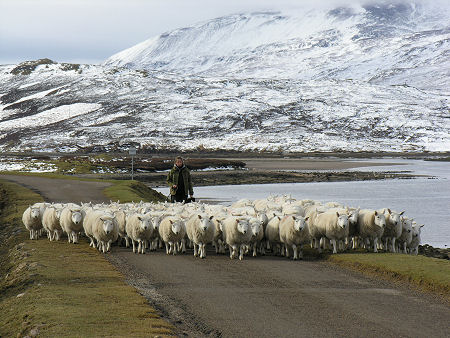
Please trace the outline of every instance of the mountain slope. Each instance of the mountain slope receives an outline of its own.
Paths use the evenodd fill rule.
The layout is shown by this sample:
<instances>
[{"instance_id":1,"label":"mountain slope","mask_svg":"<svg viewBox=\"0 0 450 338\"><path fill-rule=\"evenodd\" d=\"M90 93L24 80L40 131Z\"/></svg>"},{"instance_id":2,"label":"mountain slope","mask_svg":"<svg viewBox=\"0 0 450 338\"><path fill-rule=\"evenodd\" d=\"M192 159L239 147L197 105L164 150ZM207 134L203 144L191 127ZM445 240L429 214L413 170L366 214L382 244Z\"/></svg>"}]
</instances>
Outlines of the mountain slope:
<instances>
[{"instance_id":1,"label":"mountain slope","mask_svg":"<svg viewBox=\"0 0 450 338\"><path fill-rule=\"evenodd\" d=\"M105 65L124 66L136 69L156 70L194 75L241 78L285 78L298 80L351 79L379 84L406 84L425 89L438 89L449 83L450 67L449 49L450 28L448 12L434 12L423 4L406 3L391 5L371 5L308 10L286 13L260 13L232 15L160 35L114 55L106 61Z\"/></svg>"}]
</instances>

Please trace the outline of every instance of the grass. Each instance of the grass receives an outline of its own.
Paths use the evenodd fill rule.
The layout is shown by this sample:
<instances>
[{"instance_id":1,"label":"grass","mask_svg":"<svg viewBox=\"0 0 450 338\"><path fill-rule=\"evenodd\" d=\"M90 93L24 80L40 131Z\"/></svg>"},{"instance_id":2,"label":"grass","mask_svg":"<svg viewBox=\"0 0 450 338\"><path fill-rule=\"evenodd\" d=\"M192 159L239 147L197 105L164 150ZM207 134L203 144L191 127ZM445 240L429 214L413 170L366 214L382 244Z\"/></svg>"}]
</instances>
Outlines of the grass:
<instances>
[{"instance_id":1,"label":"grass","mask_svg":"<svg viewBox=\"0 0 450 338\"><path fill-rule=\"evenodd\" d=\"M106 181L109 182L113 182L113 185L109 187L104 190L105 195L113 201L120 200L121 203L135 202L139 202L141 200L145 202L158 202L167 201L166 197L162 194L154 190L149 188L141 182L137 181Z\"/></svg>"},{"instance_id":2,"label":"grass","mask_svg":"<svg viewBox=\"0 0 450 338\"><path fill-rule=\"evenodd\" d=\"M404 283L405 282L417 289L427 292L431 292L440 295L446 300L450 302L450 261L448 260L427 257L419 255L415 256L402 254L382 253L347 253L327 256L329 261L351 269L359 271L372 276L381 277L387 280Z\"/></svg>"},{"instance_id":3,"label":"grass","mask_svg":"<svg viewBox=\"0 0 450 338\"><path fill-rule=\"evenodd\" d=\"M42 200L41 196L16 184L0 180L0 337L34 335L66 337L75 336L110 336L129 337L174 336L173 327L159 317L154 309L149 306L145 298L138 294L135 289L125 283L123 277L98 251L93 249L85 242L75 245L70 245L64 241L58 242L50 242L45 239L31 241L21 222L21 215L28 205ZM129 185L123 184L131 189L137 188L138 195L140 186L133 182Z\"/></svg>"}]
</instances>

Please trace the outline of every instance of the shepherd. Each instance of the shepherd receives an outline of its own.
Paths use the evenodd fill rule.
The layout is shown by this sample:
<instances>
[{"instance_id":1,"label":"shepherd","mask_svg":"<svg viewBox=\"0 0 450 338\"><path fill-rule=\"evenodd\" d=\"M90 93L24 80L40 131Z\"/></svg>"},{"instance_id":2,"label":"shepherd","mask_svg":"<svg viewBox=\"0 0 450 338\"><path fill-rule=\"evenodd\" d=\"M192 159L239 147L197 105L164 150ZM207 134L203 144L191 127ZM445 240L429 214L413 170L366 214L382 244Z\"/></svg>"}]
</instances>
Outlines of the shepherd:
<instances>
[{"instance_id":1,"label":"shepherd","mask_svg":"<svg viewBox=\"0 0 450 338\"><path fill-rule=\"evenodd\" d=\"M182 157L178 156L175 160L173 168L170 171L167 177L167 182L170 187L170 194L172 203L179 202L190 202L193 198L194 193L193 188L190 171L185 165ZM188 194L190 198L188 200Z\"/></svg>"}]
</instances>

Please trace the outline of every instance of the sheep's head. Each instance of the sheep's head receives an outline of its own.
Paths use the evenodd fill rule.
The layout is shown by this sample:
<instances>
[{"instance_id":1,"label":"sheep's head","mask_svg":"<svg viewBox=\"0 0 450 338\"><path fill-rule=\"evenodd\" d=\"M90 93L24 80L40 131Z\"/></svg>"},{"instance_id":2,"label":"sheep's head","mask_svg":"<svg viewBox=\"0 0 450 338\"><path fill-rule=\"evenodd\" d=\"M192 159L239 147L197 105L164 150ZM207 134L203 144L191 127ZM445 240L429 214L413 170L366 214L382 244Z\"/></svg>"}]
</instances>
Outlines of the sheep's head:
<instances>
[{"instance_id":1,"label":"sheep's head","mask_svg":"<svg viewBox=\"0 0 450 338\"><path fill-rule=\"evenodd\" d=\"M386 224L386 220L385 215L380 213L376 211L374 213L374 223L380 227L381 228L385 228Z\"/></svg>"},{"instance_id":2,"label":"sheep's head","mask_svg":"<svg viewBox=\"0 0 450 338\"><path fill-rule=\"evenodd\" d=\"M146 230L150 228L151 224L151 220L147 217L145 217L140 215L136 217L140 222L140 227L142 230Z\"/></svg>"},{"instance_id":3,"label":"sheep's head","mask_svg":"<svg viewBox=\"0 0 450 338\"><path fill-rule=\"evenodd\" d=\"M199 214L198 217L200 221L200 222L199 226L201 231L205 232L206 231L212 226L213 226L212 220L213 216L208 217L204 215L203 216Z\"/></svg>"},{"instance_id":4,"label":"sheep's head","mask_svg":"<svg viewBox=\"0 0 450 338\"><path fill-rule=\"evenodd\" d=\"M158 229L160 224L161 218L160 216L156 216L152 218L152 223L155 230Z\"/></svg>"},{"instance_id":5,"label":"sheep's head","mask_svg":"<svg viewBox=\"0 0 450 338\"><path fill-rule=\"evenodd\" d=\"M36 219L40 217L40 208L31 207L30 205L30 214L31 218Z\"/></svg>"},{"instance_id":6,"label":"sheep's head","mask_svg":"<svg viewBox=\"0 0 450 338\"><path fill-rule=\"evenodd\" d=\"M408 219L410 218L403 217L402 220L402 231L407 233L411 233L412 229L413 219Z\"/></svg>"},{"instance_id":7,"label":"sheep's head","mask_svg":"<svg viewBox=\"0 0 450 338\"><path fill-rule=\"evenodd\" d=\"M262 222L256 218L253 218L251 222L250 223L250 230L253 238L257 237L263 230L263 222Z\"/></svg>"},{"instance_id":8,"label":"sheep's head","mask_svg":"<svg viewBox=\"0 0 450 338\"><path fill-rule=\"evenodd\" d=\"M103 231L106 233L104 234L108 234L112 232L114 228L114 223L112 218L106 217L102 217L100 218L103 223L102 225Z\"/></svg>"},{"instance_id":9,"label":"sheep's head","mask_svg":"<svg viewBox=\"0 0 450 338\"><path fill-rule=\"evenodd\" d=\"M182 225L182 221L180 220L176 220L174 221L170 220L171 227L171 231L175 234L179 234L181 231Z\"/></svg>"},{"instance_id":10,"label":"sheep's head","mask_svg":"<svg viewBox=\"0 0 450 338\"><path fill-rule=\"evenodd\" d=\"M340 213L336 212L338 218L337 219L337 225L342 228L344 229L348 227L349 225L349 219L347 214L343 213L344 214L338 214Z\"/></svg>"},{"instance_id":11,"label":"sheep's head","mask_svg":"<svg viewBox=\"0 0 450 338\"><path fill-rule=\"evenodd\" d=\"M82 221L82 215L80 211L72 211L71 218L72 222L75 224L80 224Z\"/></svg>"},{"instance_id":12,"label":"sheep's head","mask_svg":"<svg viewBox=\"0 0 450 338\"><path fill-rule=\"evenodd\" d=\"M236 227L239 233L245 234L247 233L249 229L249 225L248 220L244 219L237 219L236 222Z\"/></svg>"},{"instance_id":13,"label":"sheep's head","mask_svg":"<svg viewBox=\"0 0 450 338\"><path fill-rule=\"evenodd\" d=\"M360 209L359 207L358 209L354 210L348 212L349 217L348 218L350 224L355 224L357 223Z\"/></svg>"},{"instance_id":14,"label":"sheep's head","mask_svg":"<svg viewBox=\"0 0 450 338\"><path fill-rule=\"evenodd\" d=\"M298 232L303 231L306 227L307 226L306 221L310 218L308 217L304 218L300 216L293 217L294 219L294 230Z\"/></svg>"},{"instance_id":15,"label":"sheep's head","mask_svg":"<svg viewBox=\"0 0 450 338\"><path fill-rule=\"evenodd\" d=\"M395 226L401 224L402 214L403 216L404 211L400 212L402 213L392 212L389 209L390 213L390 223Z\"/></svg>"}]
</instances>

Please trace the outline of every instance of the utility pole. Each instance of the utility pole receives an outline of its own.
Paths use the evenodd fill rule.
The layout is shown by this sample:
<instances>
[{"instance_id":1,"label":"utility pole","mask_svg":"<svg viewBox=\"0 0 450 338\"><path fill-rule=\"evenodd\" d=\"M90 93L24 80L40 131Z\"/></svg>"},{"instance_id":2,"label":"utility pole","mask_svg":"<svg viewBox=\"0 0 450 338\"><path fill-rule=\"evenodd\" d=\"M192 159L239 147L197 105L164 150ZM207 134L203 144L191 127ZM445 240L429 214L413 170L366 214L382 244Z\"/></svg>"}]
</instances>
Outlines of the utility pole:
<instances>
[{"instance_id":1,"label":"utility pole","mask_svg":"<svg viewBox=\"0 0 450 338\"><path fill-rule=\"evenodd\" d=\"M131 155L132 162L131 165L131 180L134 180L134 155L136 155L136 148L134 147L130 147L129 150L129 155Z\"/></svg>"}]
</instances>

